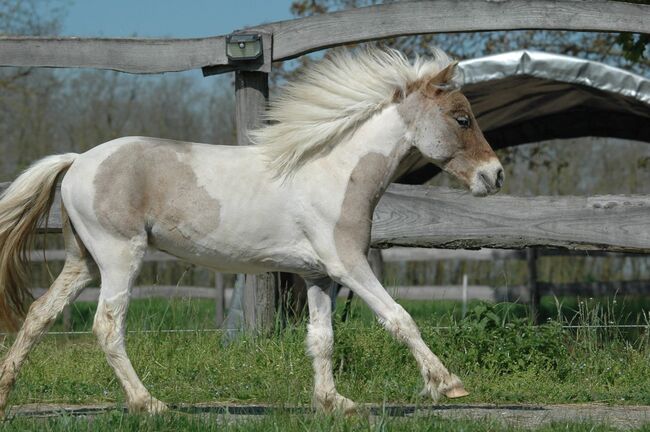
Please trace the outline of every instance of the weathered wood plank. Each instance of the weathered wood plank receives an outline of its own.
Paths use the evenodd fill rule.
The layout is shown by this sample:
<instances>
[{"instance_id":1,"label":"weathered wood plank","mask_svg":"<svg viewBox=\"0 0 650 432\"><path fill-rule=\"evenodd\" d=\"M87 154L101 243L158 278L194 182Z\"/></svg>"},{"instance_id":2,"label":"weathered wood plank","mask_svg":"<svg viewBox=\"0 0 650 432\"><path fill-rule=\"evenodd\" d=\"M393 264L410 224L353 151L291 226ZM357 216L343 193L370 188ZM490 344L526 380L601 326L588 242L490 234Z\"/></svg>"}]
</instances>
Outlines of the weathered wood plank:
<instances>
[{"instance_id":1,"label":"weathered wood plank","mask_svg":"<svg viewBox=\"0 0 650 432\"><path fill-rule=\"evenodd\" d=\"M225 317L226 293L226 289L223 274L216 272L215 275L215 324L218 328L223 324Z\"/></svg>"},{"instance_id":2,"label":"weathered wood plank","mask_svg":"<svg viewBox=\"0 0 650 432\"><path fill-rule=\"evenodd\" d=\"M590 31L650 33L650 6L603 0L498 0L436 0L424 1L397 2L355 9L300 19L269 24L260 28L272 31L274 36L273 61L285 60L328 47L395 36L432 33L488 31L494 30L543 29Z\"/></svg>"},{"instance_id":3,"label":"weathered wood plank","mask_svg":"<svg viewBox=\"0 0 650 432\"><path fill-rule=\"evenodd\" d=\"M523 259L520 251L499 250L493 249L469 250L458 250L404 247L392 247L381 251L383 260L387 263L400 262L405 262L449 260L491 261L497 259Z\"/></svg>"},{"instance_id":4,"label":"weathered wood plank","mask_svg":"<svg viewBox=\"0 0 650 432\"><path fill-rule=\"evenodd\" d=\"M57 261L64 261L66 256L65 250L61 249L54 250L53 248L48 250L34 250L29 253L29 260L32 262L42 262L46 261L50 262ZM144 262L158 262L179 261L183 261L178 258L161 251L151 249L146 252L144 258Z\"/></svg>"},{"instance_id":5,"label":"weathered wood plank","mask_svg":"<svg viewBox=\"0 0 650 432\"><path fill-rule=\"evenodd\" d=\"M387 286L386 289L393 298L403 300L418 300L422 301L435 300L451 300L462 301L462 286L458 285L415 286ZM496 295L496 288L484 285L469 285L467 293L468 300L481 300L493 302L497 300ZM347 297L350 291L344 287L338 292L337 297Z\"/></svg>"},{"instance_id":6,"label":"weathered wood plank","mask_svg":"<svg viewBox=\"0 0 650 432\"><path fill-rule=\"evenodd\" d=\"M598 296L629 295L646 295L650 294L650 280L629 280L627 281L613 281L584 283L580 282L559 284L547 282L538 282L540 294L545 295L554 295L587 296L591 297Z\"/></svg>"},{"instance_id":7,"label":"weathered wood plank","mask_svg":"<svg viewBox=\"0 0 650 432\"><path fill-rule=\"evenodd\" d=\"M214 299L214 288L207 287L164 285L145 285L134 287L131 293L131 299L162 298L179 298ZM83 290L81 294L77 297L76 301L98 301L100 288L94 287L90 287ZM33 288L31 291L36 299L46 292L46 288Z\"/></svg>"},{"instance_id":8,"label":"weathered wood plank","mask_svg":"<svg viewBox=\"0 0 650 432\"><path fill-rule=\"evenodd\" d=\"M500 259L510 259L521 260L526 259L525 251L517 250L484 249L476 250L452 249L414 248L408 247L394 247L381 250L382 259L385 263L413 261L459 260L482 261L490 261ZM576 257L645 257L647 254L624 253L616 252L585 250L545 249L537 249L538 257L553 257L557 256ZM35 250L30 252L29 256L30 262L57 261L65 261L65 250ZM144 255L144 262L182 261L180 259L161 251L151 249Z\"/></svg>"},{"instance_id":9,"label":"weathered wood plank","mask_svg":"<svg viewBox=\"0 0 650 432\"><path fill-rule=\"evenodd\" d=\"M483 247L513 249L535 246L563 248L581 250L606 250L645 253L650 252L650 196L540 197L518 197L499 195L483 198L472 197L466 191L421 186L391 185L375 210L372 234L373 247L401 246L470 249Z\"/></svg>"},{"instance_id":10,"label":"weathered wood plank","mask_svg":"<svg viewBox=\"0 0 650 432\"><path fill-rule=\"evenodd\" d=\"M534 29L650 33L650 6L607 0L463 0L422 1L398 2L267 24L248 30L272 34L273 44L272 61L282 61L329 47L351 43L404 35L451 32L465 32L499 30ZM226 57L224 36L196 39L76 38L0 37L0 66L49 67L83 67L115 70L132 73L158 73L203 68L207 75L234 70L270 71L270 56L262 63L231 64Z\"/></svg>"},{"instance_id":11,"label":"weathered wood plank","mask_svg":"<svg viewBox=\"0 0 650 432\"><path fill-rule=\"evenodd\" d=\"M600 296L627 295L650 295L650 280L631 280L629 281L618 281L583 283L560 283L538 282L540 295L571 296L587 296L591 297ZM461 300L461 285L440 285L438 286L386 286L387 291L395 298L413 300ZM183 286L135 286L132 291L132 299L170 298L214 299L214 289L209 287ZM529 302L528 289L524 286L494 287L483 285L468 285L468 300L481 299L491 301L512 301ZM99 287L89 287L82 292L76 301L97 301L99 297ZM229 301L233 294L234 288L228 287L224 289L224 301ZM41 288L32 288L32 293L37 298L44 294L47 289ZM342 288L338 293L338 298L345 298L349 293L348 288Z\"/></svg>"},{"instance_id":12,"label":"weathered wood plank","mask_svg":"<svg viewBox=\"0 0 650 432\"><path fill-rule=\"evenodd\" d=\"M563 248L577 250L600 250L639 253L650 253L650 196L629 196L611 195L588 197L565 196L561 197L518 197L499 195L482 198L472 197L466 191L422 186L391 185L375 211L372 235L373 246L383 248L394 246L427 247L454 249L477 249L481 247L515 249L534 246ZM56 209L60 200L56 200L49 222L49 230L54 231L61 229L60 212ZM0 190L7 186L0 184Z\"/></svg>"},{"instance_id":13,"label":"weathered wood plank","mask_svg":"<svg viewBox=\"0 0 650 432\"><path fill-rule=\"evenodd\" d=\"M526 256L528 271L528 282L527 287L530 300L530 313L533 323L539 324L539 311L541 296L538 280L537 263L537 252L536 248L528 248L526 251Z\"/></svg>"},{"instance_id":14,"label":"weathered wood plank","mask_svg":"<svg viewBox=\"0 0 650 432\"><path fill-rule=\"evenodd\" d=\"M68 67L105 69L138 74L146 74L183 71L202 68L215 65L222 65L227 72L225 66L236 67L242 70L270 70L270 56L266 62L233 64L227 59L224 36L198 39L149 39L127 38L55 38L33 37L0 37L0 66L37 67L50 67L57 68Z\"/></svg>"},{"instance_id":15,"label":"weathered wood plank","mask_svg":"<svg viewBox=\"0 0 650 432\"><path fill-rule=\"evenodd\" d=\"M481 249L477 250L453 249L417 248L413 247L392 247L381 251L384 262L424 261L451 260L487 261L511 259L520 260L526 259L526 252L522 250ZM629 257L644 257L648 255L644 254L620 252L585 250L547 249L537 248L537 257L554 257L558 256L567 257L614 257L618 258Z\"/></svg>"},{"instance_id":16,"label":"weathered wood plank","mask_svg":"<svg viewBox=\"0 0 650 432\"><path fill-rule=\"evenodd\" d=\"M237 145L250 145L251 143L248 135L248 131L262 126L262 120L269 94L268 79L268 74L263 72L238 71L235 75L235 85L236 109L235 116L237 132Z\"/></svg>"}]
</instances>

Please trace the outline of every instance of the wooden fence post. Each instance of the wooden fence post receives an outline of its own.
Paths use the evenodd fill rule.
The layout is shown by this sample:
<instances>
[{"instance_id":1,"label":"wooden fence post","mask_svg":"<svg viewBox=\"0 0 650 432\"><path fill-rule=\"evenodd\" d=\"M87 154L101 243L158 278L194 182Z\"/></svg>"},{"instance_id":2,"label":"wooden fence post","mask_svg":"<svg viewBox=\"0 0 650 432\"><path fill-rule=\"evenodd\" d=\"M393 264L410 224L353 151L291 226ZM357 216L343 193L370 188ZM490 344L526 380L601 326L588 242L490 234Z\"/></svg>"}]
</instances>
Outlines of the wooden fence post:
<instances>
[{"instance_id":1,"label":"wooden fence post","mask_svg":"<svg viewBox=\"0 0 650 432\"><path fill-rule=\"evenodd\" d=\"M236 113L237 141L238 145L251 145L247 131L262 126L262 119L269 93L268 80L268 74L264 72L238 71L235 74ZM246 280L242 287L238 286L237 289L244 289L242 298L244 329L262 332L267 332L273 329L275 320L276 302L275 294L276 276L272 274L246 275Z\"/></svg>"},{"instance_id":2,"label":"wooden fence post","mask_svg":"<svg viewBox=\"0 0 650 432\"><path fill-rule=\"evenodd\" d=\"M537 248L530 248L526 249L526 253L528 270L528 279L529 301L532 321L536 324L539 324L539 312L540 296L537 272Z\"/></svg>"},{"instance_id":3,"label":"wooden fence post","mask_svg":"<svg viewBox=\"0 0 650 432\"><path fill-rule=\"evenodd\" d=\"M64 331L68 332L73 330L72 325L72 317L71 319L72 314L71 312L72 304L70 304L64 307L62 317L63 315L63 323Z\"/></svg>"},{"instance_id":4,"label":"wooden fence post","mask_svg":"<svg viewBox=\"0 0 650 432\"><path fill-rule=\"evenodd\" d=\"M220 327L223 323L225 314L224 312L225 308L225 287L224 278L222 273L216 272L215 275L215 321L216 327Z\"/></svg>"}]
</instances>

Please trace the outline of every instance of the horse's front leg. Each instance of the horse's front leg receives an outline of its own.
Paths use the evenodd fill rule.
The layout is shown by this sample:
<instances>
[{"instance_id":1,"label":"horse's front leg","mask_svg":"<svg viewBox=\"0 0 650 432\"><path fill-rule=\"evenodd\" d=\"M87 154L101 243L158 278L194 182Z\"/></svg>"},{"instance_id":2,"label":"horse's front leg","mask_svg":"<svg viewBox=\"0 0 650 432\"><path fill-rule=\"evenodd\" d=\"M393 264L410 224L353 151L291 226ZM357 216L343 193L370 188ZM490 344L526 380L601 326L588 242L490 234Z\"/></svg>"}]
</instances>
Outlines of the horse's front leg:
<instances>
[{"instance_id":1,"label":"horse's front leg","mask_svg":"<svg viewBox=\"0 0 650 432\"><path fill-rule=\"evenodd\" d=\"M306 343L308 354L313 358L314 380L314 390L313 403L316 408L328 412L337 411L346 413L353 411L356 407L354 402L338 393L335 387L332 365L333 341L334 341L331 310L331 300L328 293L331 282L329 277L315 282L307 281L309 287L307 292L310 318Z\"/></svg>"},{"instance_id":2,"label":"horse's front leg","mask_svg":"<svg viewBox=\"0 0 650 432\"><path fill-rule=\"evenodd\" d=\"M450 373L435 354L427 347L422 338L416 324L410 315L389 295L375 276L365 257L361 256L338 269L333 277L338 282L348 287L367 303L387 330L399 341L407 345L418 364L424 381L424 388L423 393L430 395L433 400L437 401L441 394L451 398L466 396L468 394L460 380L456 375Z\"/></svg>"}]
</instances>

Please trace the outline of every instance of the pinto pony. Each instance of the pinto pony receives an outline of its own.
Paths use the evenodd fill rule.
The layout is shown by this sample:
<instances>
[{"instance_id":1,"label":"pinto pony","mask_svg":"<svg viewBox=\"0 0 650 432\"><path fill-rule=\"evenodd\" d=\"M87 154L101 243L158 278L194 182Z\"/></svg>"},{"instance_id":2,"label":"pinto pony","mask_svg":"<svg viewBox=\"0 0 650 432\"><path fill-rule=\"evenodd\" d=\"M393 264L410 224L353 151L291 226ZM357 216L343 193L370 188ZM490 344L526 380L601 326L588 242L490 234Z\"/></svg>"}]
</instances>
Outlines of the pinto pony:
<instances>
[{"instance_id":1,"label":"pinto pony","mask_svg":"<svg viewBox=\"0 0 650 432\"><path fill-rule=\"evenodd\" d=\"M0 410L5 408L10 390L27 355L65 306L70 304L97 274L101 279L101 292L92 330L124 390L129 410L157 413L167 406L150 395L134 370L125 350L125 318L131 290L148 247L160 249L181 259L219 271L249 273L280 271L299 274L307 281L310 319L306 344L315 371L314 406L323 410L353 411L355 403L336 392L332 369L333 334L328 286L332 280L348 287L369 305L385 328L412 351L424 381L424 392L437 401L440 396L459 397L467 394L461 383L426 346L413 319L384 289L367 262L373 211L381 195L398 172L403 159L418 154L460 179L477 196L497 192L504 179L502 167L479 128L467 100L453 83L457 65L437 50L433 59L418 59L412 64L398 51L373 49L360 52L340 51L306 71L298 81L289 83L268 110L269 125L249 133L255 146L231 147L140 137L119 138L80 154L71 153L46 157L32 165L5 191L0 200L0 318L6 327L21 328L0 369ZM46 293L28 306L31 296L26 285L30 239L49 210L60 178L66 259L63 270Z\"/></svg>"}]
</instances>

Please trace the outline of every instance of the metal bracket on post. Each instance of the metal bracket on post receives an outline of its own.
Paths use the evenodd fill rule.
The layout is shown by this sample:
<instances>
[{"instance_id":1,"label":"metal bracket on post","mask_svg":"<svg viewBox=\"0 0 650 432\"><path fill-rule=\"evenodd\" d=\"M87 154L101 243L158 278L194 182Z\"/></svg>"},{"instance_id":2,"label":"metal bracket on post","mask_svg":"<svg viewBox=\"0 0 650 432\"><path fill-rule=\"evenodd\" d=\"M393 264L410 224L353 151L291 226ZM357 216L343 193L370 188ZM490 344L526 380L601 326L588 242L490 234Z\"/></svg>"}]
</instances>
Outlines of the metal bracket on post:
<instances>
[{"instance_id":1,"label":"metal bracket on post","mask_svg":"<svg viewBox=\"0 0 650 432\"><path fill-rule=\"evenodd\" d=\"M239 34L231 34L226 36L226 54L229 61L235 62L255 61L262 57L263 51L263 39L259 33L241 33Z\"/></svg>"},{"instance_id":2,"label":"metal bracket on post","mask_svg":"<svg viewBox=\"0 0 650 432\"><path fill-rule=\"evenodd\" d=\"M235 71L249 71L269 73L271 71L272 55L272 34L267 32L252 30L238 31L226 36L226 42L221 49L225 48L225 52L229 64L225 65L207 66L202 68L203 75L208 76Z\"/></svg>"}]
</instances>

